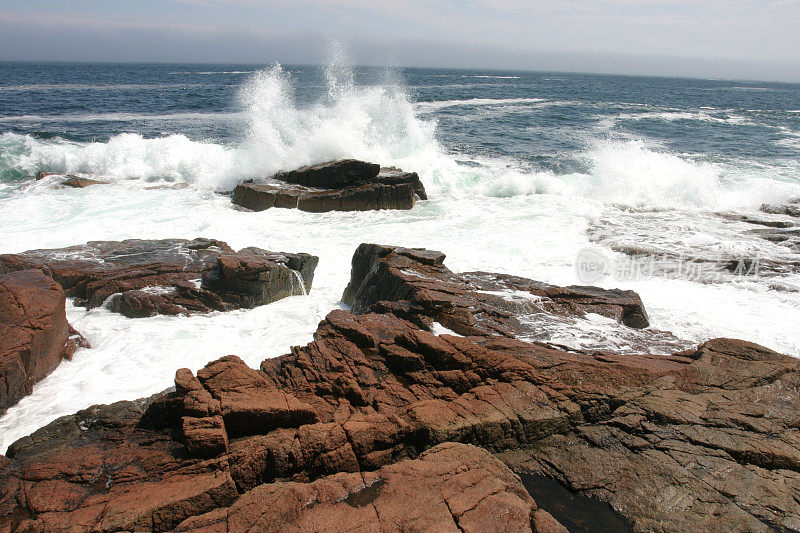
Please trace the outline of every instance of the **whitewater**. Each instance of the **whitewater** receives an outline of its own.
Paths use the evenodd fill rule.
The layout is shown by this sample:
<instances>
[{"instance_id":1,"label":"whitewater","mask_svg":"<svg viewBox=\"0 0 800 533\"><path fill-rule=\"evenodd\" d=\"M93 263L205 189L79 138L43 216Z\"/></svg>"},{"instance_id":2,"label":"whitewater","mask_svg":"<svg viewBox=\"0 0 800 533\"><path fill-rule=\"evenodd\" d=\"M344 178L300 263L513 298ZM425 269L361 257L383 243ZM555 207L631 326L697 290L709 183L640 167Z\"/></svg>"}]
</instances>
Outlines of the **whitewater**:
<instances>
[{"instance_id":1,"label":"whitewater","mask_svg":"<svg viewBox=\"0 0 800 533\"><path fill-rule=\"evenodd\" d=\"M21 64L3 64L0 108L0 253L68 246L94 240L209 237L224 240L236 249L253 245L274 251L307 252L321 257L311 292L254 309L196 316L129 319L99 307L90 311L67 304L68 319L94 346L77 352L0 419L0 450L51 420L91 405L147 396L169 387L177 368L197 369L222 355L237 354L252 366L311 340L318 322L339 303L349 276L352 253L361 241L441 250L447 254L446 264L454 271L483 270L515 274L559 285L581 284L575 258L587 248L622 261L627 246L683 257L717 253L797 264L797 253L748 233L752 226L732 219L733 214L757 216L761 203L780 203L800 196L800 85L752 84L741 90L742 82L466 71L353 69L338 57L326 67L167 65L100 67L76 75L63 65L52 65L54 83L44 83ZM651 331L637 332L595 316L551 328L549 340L572 346L630 350L640 335L656 352L677 349L719 336L742 338L800 357L800 276L795 268L778 275L708 281L657 274L639 279L602 279L594 284L638 291L651 317ZM233 209L227 193L242 179L263 179L278 171L348 156L418 172L431 200L419 202L412 210L315 214L281 208L253 213ZM41 169L101 179L112 183L78 190L56 188L54 179L31 179Z\"/></svg>"}]
</instances>

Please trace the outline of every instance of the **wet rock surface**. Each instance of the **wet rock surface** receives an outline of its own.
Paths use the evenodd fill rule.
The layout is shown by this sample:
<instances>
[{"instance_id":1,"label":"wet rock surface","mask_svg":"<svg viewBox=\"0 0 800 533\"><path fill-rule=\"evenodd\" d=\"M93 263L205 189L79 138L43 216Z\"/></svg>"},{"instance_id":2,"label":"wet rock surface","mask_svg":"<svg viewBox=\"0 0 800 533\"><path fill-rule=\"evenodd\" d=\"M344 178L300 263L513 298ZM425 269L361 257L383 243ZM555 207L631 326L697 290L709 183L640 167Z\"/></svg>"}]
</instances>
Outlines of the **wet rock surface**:
<instances>
[{"instance_id":1,"label":"wet rock surface","mask_svg":"<svg viewBox=\"0 0 800 533\"><path fill-rule=\"evenodd\" d=\"M65 293L55 281L38 270L25 270L0 275L0 414L31 392L33 385L51 373L63 359L71 357L79 345L84 346L88 345L84 339L72 329L65 316Z\"/></svg>"},{"instance_id":2,"label":"wet rock surface","mask_svg":"<svg viewBox=\"0 0 800 533\"><path fill-rule=\"evenodd\" d=\"M590 241L601 246L597 250L605 260L608 267L607 277L630 280L655 278L690 280L705 283L726 283L738 281L753 281L760 277L767 277L779 280L800 271L800 249L798 245L796 219L767 213L746 214L736 213L675 212L626 208L617 210L593 222L587 231ZM617 254L606 253L611 250Z\"/></svg>"},{"instance_id":3,"label":"wet rock surface","mask_svg":"<svg viewBox=\"0 0 800 533\"><path fill-rule=\"evenodd\" d=\"M256 211L272 208L294 208L311 212L376 210L383 209L412 209L416 198L427 199L424 187L416 173L404 172L393 167L383 168L376 164L349 159L324 163L274 175L268 183L245 182L238 185L233 192L233 204Z\"/></svg>"},{"instance_id":4,"label":"wet rock surface","mask_svg":"<svg viewBox=\"0 0 800 533\"><path fill-rule=\"evenodd\" d=\"M394 247L362 243L353 256L351 279L342 298L356 314L374 310L389 310L427 327L434 321L461 335L496 335L519 336L530 332L538 316L545 320L551 315L583 316L593 313L608 317L633 328L644 328L650 324L640 297L633 291L611 290L582 286L560 287L516 276L483 272L453 273L444 264L445 255L437 251Z\"/></svg>"},{"instance_id":5,"label":"wet rock surface","mask_svg":"<svg viewBox=\"0 0 800 533\"><path fill-rule=\"evenodd\" d=\"M313 342L251 369L235 356L221 357L195 374L185 368L176 374L174 390L146 400L94 407L56 421L12 445L5 460L0 460L0 529L40 531L72 527L100 530L318 530L566 531L542 502L533 500L510 470L545 476L577 494L606 502L636 531L747 531L792 530L800 528L800 438L797 416L800 361L743 341L717 338L694 349L667 355L624 355L598 351L567 350L506 335L508 320L482 316L479 298L464 312L449 312L458 282L444 270L441 253L370 245L359 247L347 296L357 314L335 309L320 323ZM410 268L406 260L426 265L424 286L391 271ZM425 326L446 316L450 328L467 336L430 333ZM373 285L366 283L374 274L384 281ZM565 312L556 298L551 312Z\"/></svg>"},{"instance_id":6,"label":"wet rock surface","mask_svg":"<svg viewBox=\"0 0 800 533\"><path fill-rule=\"evenodd\" d=\"M8 272L26 269L37 269L53 277L78 304L91 308L107 304L110 309L130 317L144 317L158 314L179 315L255 307L294 294L302 294L310 289L318 259L308 254L275 253L255 248L247 248L236 252L222 241L198 238L190 241L181 239L109 241L95 241L82 245L50 250L33 250L17 254L0 255L0 271Z\"/></svg>"},{"instance_id":7,"label":"wet rock surface","mask_svg":"<svg viewBox=\"0 0 800 533\"><path fill-rule=\"evenodd\" d=\"M56 184L61 187L82 188L94 185L108 184L108 181L99 180L66 174L61 174L45 171L41 171L36 174L36 180L38 181L46 178L57 179Z\"/></svg>"},{"instance_id":8,"label":"wet rock surface","mask_svg":"<svg viewBox=\"0 0 800 533\"><path fill-rule=\"evenodd\" d=\"M795 204L779 205L763 204L760 208L761 211L766 213L780 215L784 215L796 218L800 217L800 205L797 205L797 201L793 203Z\"/></svg>"}]
</instances>

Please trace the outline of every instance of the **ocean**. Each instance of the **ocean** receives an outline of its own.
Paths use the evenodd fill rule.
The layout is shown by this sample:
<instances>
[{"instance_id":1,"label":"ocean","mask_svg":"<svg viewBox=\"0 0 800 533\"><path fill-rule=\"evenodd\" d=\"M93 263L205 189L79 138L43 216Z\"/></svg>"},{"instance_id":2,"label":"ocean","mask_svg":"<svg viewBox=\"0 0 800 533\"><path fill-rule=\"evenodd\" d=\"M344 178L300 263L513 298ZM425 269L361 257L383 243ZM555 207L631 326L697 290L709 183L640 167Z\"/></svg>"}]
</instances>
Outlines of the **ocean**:
<instances>
[{"instance_id":1,"label":"ocean","mask_svg":"<svg viewBox=\"0 0 800 533\"><path fill-rule=\"evenodd\" d=\"M0 419L0 450L55 418L95 404L148 396L171 385L176 368L197 369L222 355L237 354L252 366L311 340L319 320L337 306L350 274L350 259L358 243L369 242L442 250L453 271L482 270L515 274L560 285L589 283L638 291L650 315L651 328L638 332L596 316L544 324L537 338L573 347L667 353L719 336L742 338L800 357L800 249L765 239L740 217L769 218L758 207L800 197L800 84L508 71L352 68L339 58L327 66L0 63L0 253L130 238L217 238L238 249L246 246L319 255L320 261L311 292L251 310L196 316L129 319L100 308L89 311L67 304L68 319L95 347L79 351ZM308 213L280 208L253 213L233 209L228 193L240 180L264 178L278 171L342 157L353 157L418 172L431 198L406 211ZM113 182L84 189L61 189L32 177L40 170L74 174ZM734 258L746 259L747 272L736 272L719 266ZM588 256L608 267L603 276L583 267Z\"/></svg>"}]
</instances>

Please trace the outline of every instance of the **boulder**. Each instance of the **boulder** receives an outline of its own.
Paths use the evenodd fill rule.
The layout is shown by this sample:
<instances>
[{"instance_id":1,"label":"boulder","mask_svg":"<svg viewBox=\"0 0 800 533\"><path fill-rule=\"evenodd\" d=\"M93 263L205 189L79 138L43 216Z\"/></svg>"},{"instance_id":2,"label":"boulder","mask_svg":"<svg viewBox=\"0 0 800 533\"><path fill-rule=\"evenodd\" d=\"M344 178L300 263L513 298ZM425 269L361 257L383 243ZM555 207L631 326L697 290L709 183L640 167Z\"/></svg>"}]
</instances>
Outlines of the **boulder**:
<instances>
[{"instance_id":1,"label":"boulder","mask_svg":"<svg viewBox=\"0 0 800 533\"><path fill-rule=\"evenodd\" d=\"M383 169L378 165L350 159L318 164L274 175L268 183L245 182L238 185L233 192L233 203L238 206L258 211L274 207L298 209L311 212L376 210L381 209L412 209L416 198L427 199L425 189L416 173L407 173L393 167Z\"/></svg>"},{"instance_id":2,"label":"boulder","mask_svg":"<svg viewBox=\"0 0 800 533\"><path fill-rule=\"evenodd\" d=\"M50 250L32 250L17 254L0 255L0 271L14 271L24 269L38 269L53 277L78 304L93 308L105 304L112 310L133 318L152 316L158 314L179 315L255 307L295 294L304 294L310 290L318 258L307 254L276 253L251 247L235 252L223 241L199 238L190 241L181 239L106 241L95 241L82 245Z\"/></svg>"},{"instance_id":3,"label":"boulder","mask_svg":"<svg viewBox=\"0 0 800 533\"><path fill-rule=\"evenodd\" d=\"M24 530L48 530L70 524L101 524L110 529L184 529L267 528L274 524L345 531L361 516L347 501L381 509L400 506L408 513L421 496L431 503L420 514L420 524L444 524L454 520L465 531L480 531L511 514L516 525L526 505L530 523L519 530L559 526L547 508L530 501L486 453L491 452L513 470L541 474L576 492L607 502L638 531L764 530L767 523L788 530L798 528L800 484L800 437L796 428L800 361L746 342L720 339L683 354L635 356L560 350L503 337L460 337L432 334L389 314L354 315L337 309L320 326L314 342L280 358L265 360L259 373L230 356L210 364L195 377L187 370L178 371L175 391L153 399L92 408L53 423L11 446L5 470L0 470L0 508ZM472 486L481 502L484 494L503 494L470 520L439 502L470 501L460 510L474 508ZM364 491L380 479L386 483ZM460 478L474 469L476 477ZM319 514L306 510L319 504Z\"/></svg>"},{"instance_id":4,"label":"boulder","mask_svg":"<svg viewBox=\"0 0 800 533\"><path fill-rule=\"evenodd\" d=\"M429 325L435 321L461 335L527 335L535 325L537 316L544 320L553 315L567 315L584 316L588 313L600 314L633 328L644 328L650 325L641 298L634 291L612 290L581 286L560 287L516 276L483 272L453 273L443 263L445 256L442 252L367 244L361 244L354 254L350 281L341 299L359 314L372 310L389 309L418 323ZM406 301L405 307L397 304Z\"/></svg>"},{"instance_id":5,"label":"boulder","mask_svg":"<svg viewBox=\"0 0 800 533\"><path fill-rule=\"evenodd\" d=\"M48 375L66 358L70 359L78 346L88 346L84 339L72 329L65 316L65 293L55 281L38 270L23 270L0 275L0 414L31 392L33 385Z\"/></svg>"}]
</instances>

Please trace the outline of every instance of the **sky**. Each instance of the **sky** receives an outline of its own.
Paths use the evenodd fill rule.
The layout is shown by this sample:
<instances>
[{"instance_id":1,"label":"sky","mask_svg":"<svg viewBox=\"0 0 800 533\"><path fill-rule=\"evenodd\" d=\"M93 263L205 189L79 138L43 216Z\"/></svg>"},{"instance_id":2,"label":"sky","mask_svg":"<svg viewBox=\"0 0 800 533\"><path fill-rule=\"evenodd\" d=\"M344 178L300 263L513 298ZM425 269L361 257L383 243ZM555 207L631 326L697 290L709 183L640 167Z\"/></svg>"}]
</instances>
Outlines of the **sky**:
<instances>
[{"instance_id":1,"label":"sky","mask_svg":"<svg viewBox=\"0 0 800 533\"><path fill-rule=\"evenodd\" d=\"M370 65L566 71L788 81L800 82L800 0L528 0L393 0L104 0L0 0L0 60L106 61L167 62L320 64L331 40L342 43L356 64Z\"/></svg>"}]
</instances>

